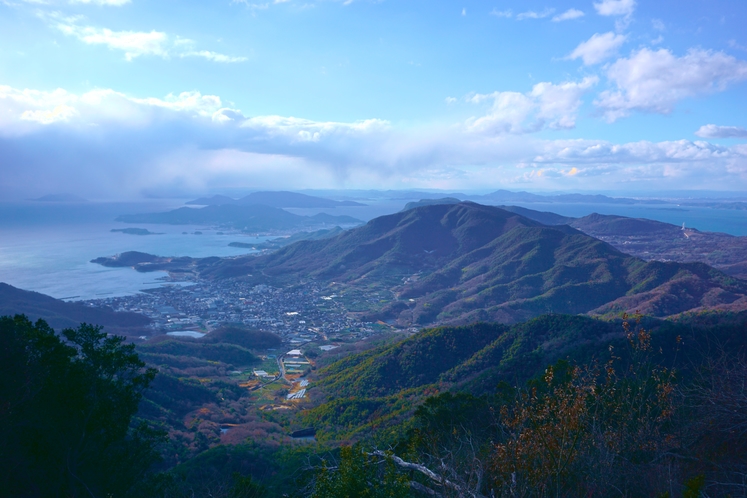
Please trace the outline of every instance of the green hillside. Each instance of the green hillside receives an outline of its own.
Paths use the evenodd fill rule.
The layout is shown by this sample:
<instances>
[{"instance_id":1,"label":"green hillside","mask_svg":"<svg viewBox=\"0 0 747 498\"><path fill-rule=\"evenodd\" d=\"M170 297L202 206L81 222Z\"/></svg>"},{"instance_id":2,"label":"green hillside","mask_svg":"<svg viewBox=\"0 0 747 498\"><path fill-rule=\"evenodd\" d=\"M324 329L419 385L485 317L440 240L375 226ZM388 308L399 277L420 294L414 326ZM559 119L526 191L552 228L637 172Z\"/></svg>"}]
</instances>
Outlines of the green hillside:
<instances>
[{"instance_id":1,"label":"green hillside","mask_svg":"<svg viewBox=\"0 0 747 498\"><path fill-rule=\"evenodd\" d=\"M44 319L51 327L57 330L76 327L82 323L97 324L106 327L107 331L118 334L130 336L149 335L150 331L146 327L152 322L149 318L141 314L126 312L115 312L110 309L98 307L90 307L81 302L66 302L40 293L19 289L4 283L0 283L0 315L7 315L24 314L32 320Z\"/></svg>"},{"instance_id":2,"label":"green hillside","mask_svg":"<svg viewBox=\"0 0 747 498\"><path fill-rule=\"evenodd\" d=\"M531 320L510 326L492 323L478 323L467 326L426 329L403 341L346 357L318 371L317 385L326 400L303 413L303 420L318 430L321 438L341 439L361 437L408 417L412 409L429 396L445 392L467 392L478 396L493 394L501 383L516 387L543 373L547 366L563 359L586 365L594 360L602 364L613 356L624 360L631 352L621 321L606 321L583 316L559 315L543 315ZM728 315L721 314L689 315L678 322L644 317L640 325L653 332L653 349L660 351L662 364L678 365L683 373L701 362L714 345L736 351L747 346L747 312Z\"/></svg>"},{"instance_id":3,"label":"green hillside","mask_svg":"<svg viewBox=\"0 0 747 498\"><path fill-rule=\"evenodd\" d=\"M309 278L364 289L379 286L390 290L399 298L382 307L363 315L369 320L394 320L399 326L470 323L476 321L519 322L544 313L605 313L625 311L665 316L707 308L738 310L747 308L747 282L729 277L702 264L646 261L625 254L606 243L565 225L549 226L504 209L465 202L423 206L373 220L365 225L324 240L297 242L266 256L223 259L203 267L201 275L212 278L240 276L260 282L273 281L282 284Z\"/></svg>"}]
</instances>

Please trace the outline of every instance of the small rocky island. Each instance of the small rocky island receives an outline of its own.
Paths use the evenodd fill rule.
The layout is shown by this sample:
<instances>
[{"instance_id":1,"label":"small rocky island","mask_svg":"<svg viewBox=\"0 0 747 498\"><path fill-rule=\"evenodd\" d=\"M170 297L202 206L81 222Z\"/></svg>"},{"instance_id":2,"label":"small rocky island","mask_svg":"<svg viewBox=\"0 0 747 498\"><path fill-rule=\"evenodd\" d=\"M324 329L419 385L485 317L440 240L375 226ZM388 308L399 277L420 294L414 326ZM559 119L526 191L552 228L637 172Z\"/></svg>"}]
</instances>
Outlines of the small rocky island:
<instances>
[{"instance_id":1,"label":"small rocky island","mask_svg":"<svg viewBox=\"0 0 747 498\"><path fill-rule=\"evenodd\" d=\"M171 277L175 279L189 280L195 278L199 272L199 263L206 265L220 259L216 257L208 258L172 257L163 257L136 251L129 251L109 257L101 257L91 260L92 263L99 264L106 267L130 267L139 272L143 273L157 271L167 271Z\"/></svg>"}]
</instances>

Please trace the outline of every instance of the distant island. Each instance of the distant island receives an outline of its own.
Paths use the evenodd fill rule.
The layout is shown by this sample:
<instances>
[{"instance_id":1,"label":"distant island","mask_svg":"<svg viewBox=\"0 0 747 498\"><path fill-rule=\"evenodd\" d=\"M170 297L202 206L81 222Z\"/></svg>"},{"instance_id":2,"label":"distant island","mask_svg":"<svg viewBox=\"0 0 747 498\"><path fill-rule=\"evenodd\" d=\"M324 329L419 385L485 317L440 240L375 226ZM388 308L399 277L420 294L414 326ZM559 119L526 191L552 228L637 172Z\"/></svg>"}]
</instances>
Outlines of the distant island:
<instances>
[{"instance_id":1,"label":"distant island","mask_svg":"<svg viewBox=\"0 0 747 498\"><path fill-rule=\"evenodd\" d=\"M336 228L319 230L314 232L302 232L294 234L288 237L279 237L274 239L259 243L231 242L227 246L241 248L249 248L257 250L274 249L278 249L302 240L320 240L334 237L344 231L341 227L334 227Z\"/></svg>"},{"instance_id":2,"label":"distant island","mask_svg":"<svg viewBox=\"0 0 747 498\"><path fill-rule=\"evenodd\" d=\"M262 205L279 208L328 208L358 206L366 206L364 204L353 201L338 201L294 192L284 191L264 191L252 193L240 199L234 199L230 197L222 195L215 195L211 197L204 197L186 202L187 205L217 206L230 205L244 206L255 205Z\"/></svg>"},{"instance_id":3,"label":"distant island","mask_svg":"<svg viewBox=\"0 0 747 498\"><path fill-rule=\"evenodd\" d=\"M164 233L150 232L149 230L141 228L127 228L123 229L112 229L111 232L117 232L134 235L161 235Z\"/></svg>"},{"instance_id":4,"label":"distant island","mask_svg":"<svg viewBox=\"0 0 747 498\"><path fill-rule=\"evenodd\" d=\"M433 204L451 204L461 201L471 201L483 204L496 205L507 203L580 204L637 205L661 205L658 209L686 211L683 207L694 207L729 210L747 210L747 203L736 198L720 200L708 199L668 200L645 198L612 197L599 194L581 194L577 193L563 194L538 194L522 191L498 190L487 194L481 195L458 193L438 193L411 191L399 192L389 198L393 200L405 200L421 198L420 200L408 203L405 209L410 209L414 207Z\"/></svg>"},{"instance_id":5,"label":"distant island","mask_svg":"<svg viewBox=\"0 0 747 498\"><path fill-rule=\"evenodd\" d=\"M129 251L109 257L101 257L91 260L92 263L99 264L106 267L118 268L125 267L130 267L139 272L144 273L158 271L167 271L172 277L182 279L193 279L199 272L200 266L221 258L210 258L170 257L163 257L136 251Z\"/></svg>"},{"instance_id":6,"label":"distant island","mask_svg":"<svg viewBox=\"0 0 747 498\"><path fill-rule=\"evenodd\" d=\"M143 223L185 225L210 225L231 228L253 233L283 230L298 230L306 228L330 226L354 226L362 224L361 220L348 216L335 216L324 213L320 213L313 216L303 216L291 213L282 209L261 204L245 205L224 204L220 205L207 206L203 208L191 208L185 207L166 212L125 215L119 216L116 221L131 223Z\"/></svg>"},{"instance_id":7,"label":"distant island","mask_svg":"<svg viewBox=\"0 0 747 498\"><path fill-rule=\"evenodd\" d=\"M30 200L41 202L49 202L72 203L83 203L88 202L88 200L79 196L71 194L51 194Z\"/></svg>"}]
</instances>

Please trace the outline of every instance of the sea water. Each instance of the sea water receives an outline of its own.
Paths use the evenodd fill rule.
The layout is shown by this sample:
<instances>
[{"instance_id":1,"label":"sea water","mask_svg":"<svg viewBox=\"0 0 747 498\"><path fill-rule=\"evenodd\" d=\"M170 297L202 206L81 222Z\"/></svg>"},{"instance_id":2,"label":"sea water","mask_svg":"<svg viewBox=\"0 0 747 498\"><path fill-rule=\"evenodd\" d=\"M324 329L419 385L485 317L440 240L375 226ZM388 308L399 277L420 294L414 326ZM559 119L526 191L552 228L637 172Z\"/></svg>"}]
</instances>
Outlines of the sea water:
<instances>
[{"instance_id":1,"label":"sea water","mask_svg":"<svg viewBox=\"0 0 747 498\"><path fill-rule=\"evenodd\" d=\"M97 257L110 256L128 251L138 251L161 256L187 256L196 257L219 256L235 256L256 252L249 248L228 247L229 242L259 243L273 237L259 237L228 230L221 232L212 227L180 225L126 224L113 221L118 214L163 210L173 206L153 203L142 204L87 203L83 205L41 205L26 203L0 203L0 281L22 289L36 291L59 299L81 300L126 295L165 284L166 272L139 273L129 268L110 268L89 262ZM133 235L110 231L130 227L145 228L160 235Z\"/></svg>"}]
</instances>

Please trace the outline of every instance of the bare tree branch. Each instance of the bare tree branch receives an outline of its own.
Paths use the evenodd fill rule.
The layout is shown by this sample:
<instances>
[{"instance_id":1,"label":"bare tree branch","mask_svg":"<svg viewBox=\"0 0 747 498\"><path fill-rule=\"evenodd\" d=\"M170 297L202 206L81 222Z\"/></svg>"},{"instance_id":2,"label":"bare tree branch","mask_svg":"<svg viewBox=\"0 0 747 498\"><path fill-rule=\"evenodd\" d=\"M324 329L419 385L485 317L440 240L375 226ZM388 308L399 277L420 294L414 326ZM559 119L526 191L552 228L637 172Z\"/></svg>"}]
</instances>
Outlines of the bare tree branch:
<instances>
[{"instance_id":1,"label":"bare tree branch","mask_svg":"<svg viewBox=\"0 0 747 498\"><path fill-rule=\"evenodd\" d=\"M384 451L376 450L370 454L393 459L394 463L403 468L417 471L425 475L435 482L446 487L458 492L460 496L465 496L465 492L462 487L438 474L424 466L424 465L408 462L395 455L388 455ZM467 495L476 498L487 498L477 492L466 491Z\"/></svg>"}]
</instances>

